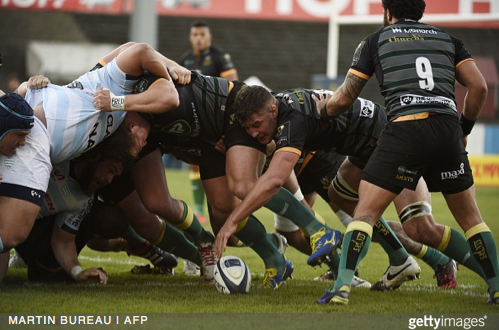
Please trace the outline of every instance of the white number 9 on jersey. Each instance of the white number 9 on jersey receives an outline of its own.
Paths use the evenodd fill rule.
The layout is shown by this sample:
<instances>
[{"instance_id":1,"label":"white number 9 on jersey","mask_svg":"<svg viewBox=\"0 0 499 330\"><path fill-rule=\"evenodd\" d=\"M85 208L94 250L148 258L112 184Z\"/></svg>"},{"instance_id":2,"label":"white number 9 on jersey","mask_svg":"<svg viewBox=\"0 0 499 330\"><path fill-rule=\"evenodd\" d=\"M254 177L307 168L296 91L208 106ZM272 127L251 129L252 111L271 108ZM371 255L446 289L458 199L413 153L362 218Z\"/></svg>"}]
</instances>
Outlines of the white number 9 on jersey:
<instances>
[{"instance_id":1,"label":"white number 9 on jersey","mask_svg":"<svg viewBox=\"0 0 499 330\"><path fill-rule=\"evenodd\" d=\"M421 89L429 90L433 90L434 86L434 83L432 69L430 61L425 57L418 57L415 62L417 74L421 78L423 79L419 80L419 84Z\"/></svg>"}]
</instances>

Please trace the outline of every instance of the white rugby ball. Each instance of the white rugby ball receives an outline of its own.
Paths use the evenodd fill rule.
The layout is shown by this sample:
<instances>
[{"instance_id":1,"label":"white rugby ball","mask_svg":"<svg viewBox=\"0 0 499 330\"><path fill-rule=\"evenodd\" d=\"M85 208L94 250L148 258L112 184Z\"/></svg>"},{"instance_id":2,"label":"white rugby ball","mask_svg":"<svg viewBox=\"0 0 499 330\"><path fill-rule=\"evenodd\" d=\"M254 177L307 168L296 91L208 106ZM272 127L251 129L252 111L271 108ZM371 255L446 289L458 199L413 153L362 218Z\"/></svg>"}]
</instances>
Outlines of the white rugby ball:
<instances>
[{"instance_id":1,"label":"white rugby ball","mask_svg":"<svg viewBox=\"0 0 499 330\"><path fill-rule=\"evenodd\" d=\"M215 268L214 274L215 284L219 292L226 294L248 293L251 286L251 274L247 265L241 258L234 256L226 256L219 259Z\"/></svg>"}]
</instances>

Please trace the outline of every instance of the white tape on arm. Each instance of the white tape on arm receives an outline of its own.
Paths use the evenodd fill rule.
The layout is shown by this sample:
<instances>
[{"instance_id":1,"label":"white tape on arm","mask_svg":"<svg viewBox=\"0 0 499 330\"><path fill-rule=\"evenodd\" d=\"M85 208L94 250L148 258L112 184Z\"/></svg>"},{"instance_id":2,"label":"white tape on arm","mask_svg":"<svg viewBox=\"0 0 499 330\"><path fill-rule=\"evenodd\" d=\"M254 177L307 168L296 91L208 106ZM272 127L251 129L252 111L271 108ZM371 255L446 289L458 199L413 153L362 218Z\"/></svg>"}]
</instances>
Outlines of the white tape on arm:
<instances>
[{"instance_id":1,"label":"white tape on arm","mask_svg":"<svg viewBox=\"0 0 499 330\"><path fill-rule=\"evenodd\" d=\"M71 271L71 275L76 281L76 277L83 271L82 267L78 265L78 266L73 267Z\"/></svg>"},{"instance_id":2,"label":"white tape on arm","mask_svg":"<svg viewBox=\"0 0 499 330\"><path fill-rule=\"evenodd\" d=\"M110 90L111 102L111 110L114 111L124 111L125 109L124 102L125 104L125 96L115 96Z\"/></svg>"},{"instance_id":3,"label":"white tape on arm","mask_svg":"<svg viewBox=\"0 0 499 330\"><path fill-rule=\"evenodd\" d=\"M302 201L304 199L304 195L302 193L300 188L297 188L299 189L295 192L294 197L300 201Z\"/></svg>"}]
</instances>

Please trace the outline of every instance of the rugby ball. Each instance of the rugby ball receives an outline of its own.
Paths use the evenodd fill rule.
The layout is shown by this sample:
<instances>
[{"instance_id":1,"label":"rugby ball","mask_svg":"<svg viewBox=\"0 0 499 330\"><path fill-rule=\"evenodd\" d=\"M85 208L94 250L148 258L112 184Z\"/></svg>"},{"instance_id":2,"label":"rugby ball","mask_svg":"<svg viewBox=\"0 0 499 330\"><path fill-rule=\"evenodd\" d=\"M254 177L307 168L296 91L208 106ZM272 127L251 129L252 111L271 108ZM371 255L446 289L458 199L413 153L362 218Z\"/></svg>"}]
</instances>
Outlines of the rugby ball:
<instances>
[{"instance_id":1,"label":"rugby ball","mask_svg":"<svg viewBox=\"0 0 499 330\"><path fill-rule=\"evenodd\" d=\"M215 284L219 292L226 294L248 293L251 286L251 274L248 267L244 261L238 257L234 256L226 256L219 259L216 265L214 273Z\"/></svg>"}]
</instances>

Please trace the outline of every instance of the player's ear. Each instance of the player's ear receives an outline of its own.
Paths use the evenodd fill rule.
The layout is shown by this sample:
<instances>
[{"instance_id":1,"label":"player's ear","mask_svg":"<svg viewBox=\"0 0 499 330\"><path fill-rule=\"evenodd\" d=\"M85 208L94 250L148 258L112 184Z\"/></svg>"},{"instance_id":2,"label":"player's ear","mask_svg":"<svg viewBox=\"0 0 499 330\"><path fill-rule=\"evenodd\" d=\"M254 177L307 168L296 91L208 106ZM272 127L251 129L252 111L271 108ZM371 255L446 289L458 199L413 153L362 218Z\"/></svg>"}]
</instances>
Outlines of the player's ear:
<instances>
[{"instance_id":1,"label":"player's ear","mask_svg":"<svg viewBox=\"0 0 499 330\"><path fill-rule=\"evenodd\" d=\"M272 117L275 118L276 118L278 113L278 109L276 105L274 103L270 108Z\"/></svg>"}]
</instances>

